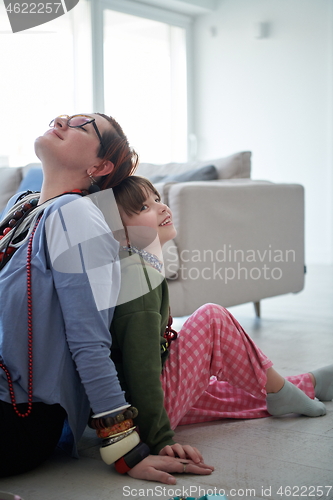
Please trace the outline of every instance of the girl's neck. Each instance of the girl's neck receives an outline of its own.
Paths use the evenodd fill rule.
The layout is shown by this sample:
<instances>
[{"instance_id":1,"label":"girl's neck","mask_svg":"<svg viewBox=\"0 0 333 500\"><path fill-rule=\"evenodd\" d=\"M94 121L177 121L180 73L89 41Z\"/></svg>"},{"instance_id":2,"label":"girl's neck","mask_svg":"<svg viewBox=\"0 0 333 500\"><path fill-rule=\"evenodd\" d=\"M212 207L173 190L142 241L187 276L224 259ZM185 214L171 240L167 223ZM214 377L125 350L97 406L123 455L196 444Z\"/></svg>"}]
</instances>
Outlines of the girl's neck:
<instances>
[{"instance_id":1,"label":"girl's neck","mask_svg":"<svg viewBox=\"0 0 333 500\"><path fill-rule=\"evenodd\" d=\"M163 259L162 248L158 237L156 237L156 239L148 246L143 250L145 250L150 253L154 255L162 262L163 262Z\"/></svg>"}]
</instances>

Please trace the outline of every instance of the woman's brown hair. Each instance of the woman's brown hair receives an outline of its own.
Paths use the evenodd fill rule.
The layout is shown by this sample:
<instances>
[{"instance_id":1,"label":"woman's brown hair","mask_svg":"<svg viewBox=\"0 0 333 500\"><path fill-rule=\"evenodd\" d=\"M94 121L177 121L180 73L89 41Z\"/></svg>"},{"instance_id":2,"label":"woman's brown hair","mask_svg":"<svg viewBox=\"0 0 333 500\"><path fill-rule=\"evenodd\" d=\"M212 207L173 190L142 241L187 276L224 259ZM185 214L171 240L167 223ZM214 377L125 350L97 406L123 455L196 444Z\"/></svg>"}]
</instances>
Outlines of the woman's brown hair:
<instances>
[{"instance_id":1,"label":"woman's brown hair","mask_svg":"<svg viewBox=\"0 0 333 500\"><path fill-rule=\"evenodd\" d=\"M117 203L124 211L129 216L139 213L146 199L149 197L152 191L160 200L160 194L149 180L140 176L131 175L123 180L123 181L112 189Z\"/></svg>"},{"instance_id":2,"label":"woman's brown hair","mask_svg":"<svg viewBox=\"0 0 333 500\"><path fill-rule=\"evenodd\" d=\"M138 165L139 159L138 154L130 146L126 136L118 122L113 118L101 113L95 113L106 119L112 126L112 130L103 133L102 136L103 144L105 144L105 149L101 146L99 150L98 155L103 161L107 160L112 162L115 165L113 171L109 174L101 178L98 184L102 190L115 187L126 178L134 173Z\"/></svg>"}]
</instances>

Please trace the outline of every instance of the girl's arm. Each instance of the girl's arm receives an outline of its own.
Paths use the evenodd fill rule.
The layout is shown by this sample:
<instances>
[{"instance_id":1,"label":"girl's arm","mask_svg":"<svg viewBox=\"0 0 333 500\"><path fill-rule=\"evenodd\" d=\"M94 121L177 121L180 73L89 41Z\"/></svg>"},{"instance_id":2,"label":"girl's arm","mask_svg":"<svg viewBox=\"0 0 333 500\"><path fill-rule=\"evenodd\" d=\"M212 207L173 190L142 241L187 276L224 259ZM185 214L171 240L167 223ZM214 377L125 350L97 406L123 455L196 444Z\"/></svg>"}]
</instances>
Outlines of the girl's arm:
<instances>
[{"instance_id":1,"label":"girl's arm","mask_svg":"<svg viewBox=\"0 0 333 500\"><path fill-rule=\"evenodd\" d=\"M136 420L138 425L141 438L150 448L152 453L156 454L167 445L174 445L173 434L164 406L164 395L160 381L160 377L162 368L161 357L160 332L161 318L160 314L154 311L141 310L136 312L132 310L127 314L119 316L112 323L112 334L117 336L118 343L121 359L116 365L121 383L126 392L126 396L132 405L138 408L139 414ZM144 302L143 298L138 298L135 302ZM126 304L120 307L126 309Z\"/></svg>"}]
</instances>

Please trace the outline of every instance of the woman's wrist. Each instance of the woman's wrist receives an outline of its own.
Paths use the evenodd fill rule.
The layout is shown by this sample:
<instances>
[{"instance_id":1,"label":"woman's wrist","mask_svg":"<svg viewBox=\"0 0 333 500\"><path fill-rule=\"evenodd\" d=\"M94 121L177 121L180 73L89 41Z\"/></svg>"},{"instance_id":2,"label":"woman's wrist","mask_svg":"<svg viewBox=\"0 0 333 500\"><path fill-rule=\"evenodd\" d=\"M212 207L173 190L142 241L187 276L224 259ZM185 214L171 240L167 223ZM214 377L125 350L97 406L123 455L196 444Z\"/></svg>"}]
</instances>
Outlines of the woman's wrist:
<instances>
[{"instance_id":1,"label":"woman's wrist","mask_svg":"<svg viewBox=\"0 0 333 500\"><path fill-rule=\"evenodd\" d=\"M138 414L138 410L134 407L125 406L118 409L120 412L111 416L109 412L92 416L89 420L89 426L95 429L97 436L102 439L100 451L103 461L109 465L115 463L116 470L121 473L126 473L132 468L149 455L150 451L149 447L145 444L140 442L140 438L136 430L133 420Z\"/></svg>"},{"instance_id":2,"label":"woman's wrist","mask_svg":"<svg viewBox=\"0 0 333 500\"><path fill-rule=\"evenodd\" d=\"M150 454L150 450L148 446L144 442L140 442L137 446L115 462L115 468L118 473L125 474Z\"/></svg>"},{"instance_id":3,"label":"woman's wrist","mask_svg":"<svg viewBox=\"0 0 333 500\"><path fill-rule=\"evenodd\" d=\"M109 416L115 416L120 413L121 413L126 409L130 407L130 404L127 404L109 411L107 411L100 413L92 415L91 419L92 418L95 419L97 418Z\"/></svg>"},{"instance_id":4,"label":"woman's wrist","mask_svg":"<svg viewBox=\"0 0 333 500\"><path fill-rule=\"evenodd\" d=\"M98 431L104 429L111 428L122 423L127 420L136 418L138 414L138 410L132 406L123 406L125 407L118 408L119 412L115 414L113 409L112 412L105 412L101 414L94 415L89 419L88 426ZM120 432L122 431L116 430L114 432Z\"/></svg>"}]
</instances>

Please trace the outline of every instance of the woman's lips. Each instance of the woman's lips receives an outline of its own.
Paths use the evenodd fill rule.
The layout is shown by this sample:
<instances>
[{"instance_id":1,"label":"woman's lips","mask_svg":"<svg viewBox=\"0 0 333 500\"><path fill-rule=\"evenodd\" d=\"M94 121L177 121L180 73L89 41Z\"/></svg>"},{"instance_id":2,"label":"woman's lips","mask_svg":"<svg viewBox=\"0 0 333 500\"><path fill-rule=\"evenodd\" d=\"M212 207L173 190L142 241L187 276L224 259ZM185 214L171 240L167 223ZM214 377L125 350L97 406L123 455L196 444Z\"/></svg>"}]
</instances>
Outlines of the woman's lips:
<instances>
[{"instance_id":1,"label":"woman's lips","mask_svg":"<svg viewBox=\"0 0 333 500\"><path fill-rule=\"evenodd\" d=\"M55 135L62 140L63 140L63 138L56 129L52 128L54 129L51 129L45 133L50 133Z\"/></svg>"}]
</instances>

